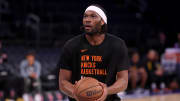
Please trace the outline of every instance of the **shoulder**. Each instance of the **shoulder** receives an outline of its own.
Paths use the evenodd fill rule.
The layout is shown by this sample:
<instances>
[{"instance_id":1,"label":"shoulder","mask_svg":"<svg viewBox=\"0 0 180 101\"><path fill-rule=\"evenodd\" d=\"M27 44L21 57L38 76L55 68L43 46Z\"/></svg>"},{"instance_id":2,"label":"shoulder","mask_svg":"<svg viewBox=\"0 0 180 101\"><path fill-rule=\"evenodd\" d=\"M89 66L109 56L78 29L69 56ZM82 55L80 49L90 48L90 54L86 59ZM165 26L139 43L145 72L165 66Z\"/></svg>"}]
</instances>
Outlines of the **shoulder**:
<instances>
[{"instance_id":1,"label":"shoulder","mask_svg":"<svg viewBox=\"0 0 180 101\"><path fill-rule=\"evenodd\" d=\"M108 40L109 38L109 42L114 48L118 48L119 46L119 48L126 47L125 41L119 37L116 36L111 34L107 34Z\"/></svg>"},{"instance_id":2,"label":"shoulder","mask_svg":"<svg viewBox=\"0 0 180 101\"><path fill-rule=\"evenodd\" d=\"M70 39L65 43L64 48L73 48L79 45L81 37L83 36L81 35L77 35L79 36L76 36Z\"/></svg>"},{"instance_id":3,"label":"shoulder","mask_svg":"<svg viewBox=\"0 0 180 101\"><path fill-rule=\"evenodd\" d=\"M107 34L107 37L114 43L122 43L120 44L124 43L124 40L119 37L116 36L111 34Z\"/></svg>"}]
</instances>

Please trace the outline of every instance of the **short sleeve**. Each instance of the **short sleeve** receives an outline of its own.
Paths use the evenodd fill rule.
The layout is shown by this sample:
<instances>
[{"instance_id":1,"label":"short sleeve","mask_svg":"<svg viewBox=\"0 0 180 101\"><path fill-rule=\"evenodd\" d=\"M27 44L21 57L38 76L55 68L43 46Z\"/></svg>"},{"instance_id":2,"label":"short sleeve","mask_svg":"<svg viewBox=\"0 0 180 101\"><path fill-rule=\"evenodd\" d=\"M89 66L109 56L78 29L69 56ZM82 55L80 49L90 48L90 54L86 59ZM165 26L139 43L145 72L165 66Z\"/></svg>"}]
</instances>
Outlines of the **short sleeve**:
<instances>
[{"instance_id":1,"label":"short sleeve","mask_svg":"<svg viewBox=\"0 0 180 101\"><path fill-rule=\"evenodd\" d=\"M61 52L60 59L58 65L59 68L62 69L66 69L71 70L72 68L71 63L72 65L72 50L69 49L71 49L66 43Z\"/></svg>"},{"instance_id":2,"label":"short sleeve","mask_svg":"<svg viewBox=\"0 0 180 101\"><path fill-rule=\"evenodd\" d=\"M130 65L129 60L128 54L128 50L124 41L122 41L122 44L119 44L117 50L119 51L116 51L116 60L117 64L116 62L117 66L116 65L117 68L117 72L124 70L128 70Z\"/></svg>"}]
</instances>

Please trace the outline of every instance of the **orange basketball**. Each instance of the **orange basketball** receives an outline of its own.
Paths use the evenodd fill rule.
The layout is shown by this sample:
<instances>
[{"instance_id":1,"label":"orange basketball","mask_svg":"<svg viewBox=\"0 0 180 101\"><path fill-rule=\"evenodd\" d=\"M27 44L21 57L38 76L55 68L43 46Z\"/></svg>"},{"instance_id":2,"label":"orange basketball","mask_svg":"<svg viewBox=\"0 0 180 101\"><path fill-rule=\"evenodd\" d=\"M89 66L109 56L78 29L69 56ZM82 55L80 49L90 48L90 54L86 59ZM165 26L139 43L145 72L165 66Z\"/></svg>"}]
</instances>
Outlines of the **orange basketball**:
<instances>
[{"instance_id":1,"label":"orange basketball","mask_svg":"<svg viewBox=\"0 0 180 101\"><path fill-rule=\"evenodd\" d=\"M103 87L97 82L99 81L95 79L90 77L86 77L78 81L76 85L75 86L75 93L77 97L79 100L80 101L92 101L96 100L102 96L103 92Z\"/></svg>"}]
</instances>

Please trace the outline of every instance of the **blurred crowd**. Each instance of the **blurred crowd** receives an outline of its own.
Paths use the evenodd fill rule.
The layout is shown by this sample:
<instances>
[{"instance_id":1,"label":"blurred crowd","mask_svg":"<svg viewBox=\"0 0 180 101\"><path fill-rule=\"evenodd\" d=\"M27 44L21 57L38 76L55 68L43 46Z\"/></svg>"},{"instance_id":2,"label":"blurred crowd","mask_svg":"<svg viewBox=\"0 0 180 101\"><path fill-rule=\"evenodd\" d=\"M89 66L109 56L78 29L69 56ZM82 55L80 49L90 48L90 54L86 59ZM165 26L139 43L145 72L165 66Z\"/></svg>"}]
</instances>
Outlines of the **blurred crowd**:
<instances>
[{"instance_id":1,"label":"blurred crowd","mask_svg":"<svg viewBox=\"0 0 180 101\"><path fill-rule=\"evenodd\" d=\"M22 96L23 93L28 93L32 92L36 93L40 93L41 89L40 80L41 66L40 62L35 59L35 55L34 51L31 51L27 52L26 58L20 62L22 63L19 64L19 71L13 71L13 66L9 66L12 65L12 64L8 62L8 56L4 50L3 52L2 45L1 43L0 46L0 82L0 98L1 100L7 98L14 98L20 96ZM20 75L17 75L18 74Z\"/></svg>"},{"instance_id":2,"label":"blurred crowd","mask_svg":"<svg viewBox=\"0 0 180 101\"><path fill-rule=\"evenodd\" d=\"M177 39L178 41L173 45L175 46L168 46L167 44L166 35L162 32L160 33L159 34L159 40L155 40L155 43L153 39L147 46L148 50L146 54L142 54L137 50L139 49L132 49L130 53L130 59L129 78L129 84L128 93L132 94L135 93L139 92L140 93L144 93L147 89L151 91L152 94L166 93L179 92L180 90L180 64L179 60L180 44L180 33L177 34Z\"/></svg>"},{"instance_id":3,"label":"blurred crowd","mask_svg":"<svg viewBox=\"0 0 180 101\"><path fill-rule=\"evenodd\" d=\"M22 99L27 99L27 95L29 99L29 94L31 94L33 96L40 94L43 96L47 97L46 99L56 98L58 100L62 100L62 96L64 96L58 90L57 83L55 82L58 82L57 78L57 70L55 70L56 68L51 65L51 69L52 67L53 69L52 73L51 71L49 72L52 74L46 73L46 75L42 75L42 72L43 74L45 70L42 70L42 64L45 63L41 61L41 63L37 58L36 51L31 49L30 49L24 54L22 53L17 55L23 55L24 59L22 59L15 67L15 64L13 64L12 59L8 58L11 56L6 52L7 50L2 46L2 42L0 42L0 88L0 101L10 101L7 99L15 99L22 98L18 101L22 101ZM18 59L18 57L14 60L13 61L17 61ZM49 62L51 57L46 57L49 58ZM13 55L15 55L15 53L10 54ZM44 66L43 69L46 69ZM48 93L46 92L47 90L48 92ZM54 59L53 55L52 56ZM39 57L42 58L44 57Z\"/></svg>"}]
</instances>

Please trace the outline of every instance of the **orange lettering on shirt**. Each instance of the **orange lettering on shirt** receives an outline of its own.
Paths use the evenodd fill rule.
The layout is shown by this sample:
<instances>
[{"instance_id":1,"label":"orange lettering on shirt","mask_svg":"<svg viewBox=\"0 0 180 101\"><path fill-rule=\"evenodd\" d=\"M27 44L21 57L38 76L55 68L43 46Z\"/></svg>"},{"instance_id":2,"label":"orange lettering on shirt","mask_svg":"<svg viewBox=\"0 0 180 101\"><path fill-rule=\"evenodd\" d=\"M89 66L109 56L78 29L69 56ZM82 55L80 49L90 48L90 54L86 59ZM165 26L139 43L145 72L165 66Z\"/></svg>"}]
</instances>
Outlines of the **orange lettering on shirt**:
<instances>
[{"instance_id":1,"label":"orange lettering on shirt","mask_svg":"<svg viewBox=\"0 0 180 101\"><path fill-rule=\"evenodd\" d=\"M94 61L101 62L102 60L102 56L91 56L93 62Z\"/></svg>"}]
</instances>

